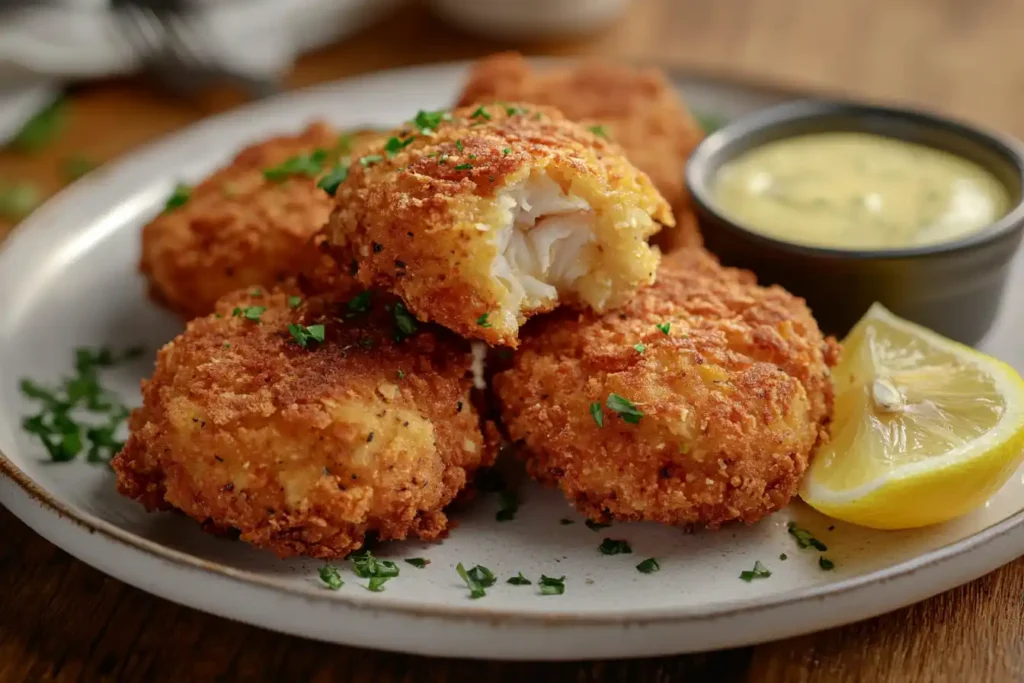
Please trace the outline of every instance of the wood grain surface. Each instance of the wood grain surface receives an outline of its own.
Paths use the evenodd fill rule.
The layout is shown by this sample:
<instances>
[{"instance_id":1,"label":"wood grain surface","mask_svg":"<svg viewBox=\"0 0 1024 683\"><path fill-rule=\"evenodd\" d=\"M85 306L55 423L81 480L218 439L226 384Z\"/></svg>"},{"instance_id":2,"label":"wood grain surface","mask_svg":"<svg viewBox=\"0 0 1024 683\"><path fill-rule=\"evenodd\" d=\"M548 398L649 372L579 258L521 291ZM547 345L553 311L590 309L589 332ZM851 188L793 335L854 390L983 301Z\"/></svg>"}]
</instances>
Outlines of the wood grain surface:
<instances>
[{"instance_id":1,"label":"wood grain surface","mask_svg":"<svg viewBox=\"0 0 1024 683\"><path fill-rule=\"evenodd\" d=\"M423 658L338 647L281 635L210 616L158 599L98 573L42 539L4 510L0 514L0 681L347 681L373 683L478 681L523 682L744 681L839 683L866 681L1024 681L1024 558L975 582L898 612L846 627L755 647L706 654L631 661L552 664L492 663ZM820 91L920 105L1024 136L1024 57L1019 45L1024 3L1005 0L637 0L617 27L582 40L532 45L499 44L464 35L438 22L418 2L349 41L303 58L289 79L293 87L375 70L432 61L472 58L512 46L531 53L564 55L595 54L636 58ZM137 78L78 86L71 92L69 125L49 149L31 156L0 152L0 178L27 178L52 193L61 187L60 163L77 153L99 161L111 160L150 140L240 101L236 94L217 91L190 102L173 99Z\"/></svg>"}]
</instances>

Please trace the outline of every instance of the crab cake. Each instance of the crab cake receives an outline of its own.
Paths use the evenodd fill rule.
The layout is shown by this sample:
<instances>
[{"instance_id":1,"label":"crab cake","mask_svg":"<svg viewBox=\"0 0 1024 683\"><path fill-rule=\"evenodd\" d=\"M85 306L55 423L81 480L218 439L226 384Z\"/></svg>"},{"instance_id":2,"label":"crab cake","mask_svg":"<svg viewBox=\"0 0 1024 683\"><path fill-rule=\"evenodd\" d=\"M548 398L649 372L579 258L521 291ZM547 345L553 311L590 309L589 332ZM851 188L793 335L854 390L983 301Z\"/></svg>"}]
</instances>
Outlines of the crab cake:
<instances>
[{"instance_id":1,"label":"crab cake","mask_svg":"<svg viewBox=\"0 0 1024 683\"><path fill-rule=\"evenodd\" d=\"M641 68L595 60L535 70L519 53L511 52L490 56L475 63L459 100L460 106L499 101L521 101L557 107L570 119L591 127L615 141L622 147L630 161L647 174L673 208L677 227L660 232L655 239L668 250L701 244L696 218L685 187L683 169L691 153L704 136L702 128L688 110L675 89L658 69Z\"/></svg>"},{"instance_id":2,"label":"crab cake","mask_svg":"<svg viewBox=\"0 0 1024 683\"><path fill-rule=\"evenodd\" d=\"M302 264L310 237L326 223L333 203L327 193L317 187L317 177L330 170L333 157L346 154L372 136L372 132L341 136L328 125L316 122L298 135L271 138L242 150L233 161L193 188L179 188L168 202L168 208L143 229L140 269L148 280L151 296L187 320L210 313L219 297L245 286L270 287L295 274Z\"/></svg>"},{"instance_id":3,"label":"crab cake","mask_svg":"<svg viewBox=\"0 0 1024 683\"><path fill-rule=\"evenodd\" d=\"M420 320L437 322L463 335L495 344L516 346L519 326L529 317L564 303L603 311L622 305L641 287L653 282L659 256L646 239L672 220L669 208L645 175L633 167L614 145L564 118L557 110L529 105L504 104L465 108L450 112L421 112L410 126L394 132L384 145L350 164L347 180L337 189L337 204L329 222L333 244L364 286L385 289L401 297Z\"/></svg>"},{"instance_id":4,"label":"crab cake","mask_svg":"<svg viewBox=\"0 0 1024 683\"><path fill-rule=\"evenodd\" d=\"M721 267L705 251L693 249L668 256L659 271L658 284L640 293L622 310L604 315L557 312L529 324L511 368L495 376L494 386L511 439L521 444L531 476L559 487L579 510L595 520L648 520L671 524L715 527L734 520L751 523L789 503L818 443L827 436L833 401L830 371L839 350L833 339L824 339L803 301L777 287L759 288L750 273Z\"/></svg>"},{"instance_id":5,"label":"crab cake","mask_svg":"<svg viewBox=\"0 0 1024 683\"><path fill-rule=\"evenodd\" d=\"M381 539L438 538L448 528L444 508L463 489L475 469L491 462L493 449L484 438L470 397L471 361L468 345L443 329L419 327L400 305L362 294L342 304L319 298L304 299L289 290L256 295L234 294L217 303L217 313L191 321L185 332L159 351L155 373L143 386L143 406L132 413L130 438L113 462L120 492L153 509L176 508L215 531L237 530L242 540L283 556L341 557L360 547L369 533Z\"/></svg>"}]
</instances>

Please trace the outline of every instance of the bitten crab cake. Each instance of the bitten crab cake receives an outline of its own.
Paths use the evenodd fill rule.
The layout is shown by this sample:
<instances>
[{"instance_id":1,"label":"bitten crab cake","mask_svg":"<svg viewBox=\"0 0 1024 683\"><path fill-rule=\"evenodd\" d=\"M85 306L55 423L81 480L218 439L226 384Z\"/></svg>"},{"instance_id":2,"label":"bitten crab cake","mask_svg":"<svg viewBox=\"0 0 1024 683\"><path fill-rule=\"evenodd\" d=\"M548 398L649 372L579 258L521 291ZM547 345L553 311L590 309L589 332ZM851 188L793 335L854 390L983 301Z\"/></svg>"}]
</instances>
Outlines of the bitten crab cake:
<instances>
[{"instance_id":1,"label":"bitten crab cake","mask_svg":"<svg viewBox=\"0 0 1024 683\"><path fill-rule=\"evenodd\" d=\"M647 174L672 207L677 223L676 229L666 229L655 237L669 251L678 247L699 245L701 241L696 219L685 187L683 169L691 153L704 136L701 126L688 110L675 89L659 70L593 60L571 65L535 69L519 53L511 52L486 57L474 65L459 100L459 107L498 101L519 101L554 106L570 119L585 125L619 144L631 162Z\"/></svg>"},{"instance_id":2,"label":"bitten crab cake","mask_svg":"<svg viewBox=\"0 0 1024 683\"><path fill-rule=\"evenodd\" d=\"M311 238L326 222L333 204L329 195L317 186L319 178L329 175L337 159L346 157L374 135L370 132L340 135L327 124L315 123L296 135L274 137L243 149L230 163L194 187L179 186L168 200L165 210L143 229L140 269L147 278L152 298L187 319L211 313L218 298L245 286L271 287L296 273L302 266Z\"/></svg>"},{"instance_id":3,"label":"bitten crab cake","mask_svg":"<svg viewBox=\"0 0 1024 683\"><path fill-rule=\"evenodd\" d=\"M452 112L421 112L411 124L392 133L385 143L351 163L347 180L338 187L329 229L333 243L362 285L387 290L401 297L419 320L437 322L463 335L495 344L516 346L518 328L529 316L567 304L603 311L623 304L640 288L653 282L659 256L646 239L673 220L669 208L645 175L630 164L616 146L564 118L557 110L529 105L502 104L459 109Z\"/></svg>"},{"instance_id":4,"label":"bitten crab cake","mask_svg":"<svg viewBox=\"0 0 1024 683\"><path fill-rule=\"evenodd\" d=\"M758 287L751 273L721 267L705 251L693 248L665 257L656 286L642 291L623 309L605 315L556 312L529 325L510 369L498 374L493 382L510 438L521 446L531 476L560 487L574 506L594 520L648 520L677 525L716 527L729 521L753 522L786 505L794 495L818 443L827 437L833 402L830 368L837 361L838 345L821 334L803 301L776 287Z\"/></svg>"},{"instance_id":5,"label":"bitten crab cake","mask_svg":"<svg viewBox=\"0 0 1024 683\"><path fill-rule=\"evenodd\" d=\"M341 303L287 291L233 294L217 303L217 313L191 321L185 332L159 351L155 373L143 386L143 405L130 416L130 438L113 461L120 492L153 509L177 508L213 531L237 530L244 541L284 556L341 557L360 547L369 533L381 539L437 538L447 530L445 508L466 485L475 469L493 461L493 438L486 441L470 397L472 360L468 344L442 329L418 325L399 303L361 292Z\"/></svg>"}]
</instances>

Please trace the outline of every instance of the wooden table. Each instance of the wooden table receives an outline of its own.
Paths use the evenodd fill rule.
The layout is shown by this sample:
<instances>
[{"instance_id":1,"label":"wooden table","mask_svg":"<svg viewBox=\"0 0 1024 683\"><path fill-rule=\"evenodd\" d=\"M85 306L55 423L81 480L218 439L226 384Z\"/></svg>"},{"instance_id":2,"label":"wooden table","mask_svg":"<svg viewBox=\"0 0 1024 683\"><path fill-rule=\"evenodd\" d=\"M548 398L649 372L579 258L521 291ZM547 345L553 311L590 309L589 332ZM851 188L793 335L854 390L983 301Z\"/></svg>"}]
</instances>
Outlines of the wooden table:
<instances>
[{"instance_id":1,"label":"wooden table","mask_svg":"<svg viewBox=\"0 0 1024 683\"><path fill-rule=\"evenodd\" d=\"M430 659L344 648L287 637L214 617L155 598L94 571L38 537L6 511L0 511L0 681L299 681L417 682L422 681L655 681L710 680L791 681L1023 681L1024 673L1024 558L976 582L895 613L843 628L755 647L698 655L632 661L559 664L502 664ZM1013 0L716 0L637 0L620 27L584 41L519 47L530 52L626 56L832 92L924 105L1024 136L1024 59L1019 43L1024 5ZM0 178L28 178L53 191L61 185L58 162L75 153L103 161L235 102L230 95L215 93L199 102L176 102L135 79L88 85L73 91L69 127L50 148L33 157L0 153ZM470 58L508 47L455 33L414 4L400 19L384 22L352 40L303 59L290 79L295 87L367 71L422 62Z\"/></svg>"}]
</instances>

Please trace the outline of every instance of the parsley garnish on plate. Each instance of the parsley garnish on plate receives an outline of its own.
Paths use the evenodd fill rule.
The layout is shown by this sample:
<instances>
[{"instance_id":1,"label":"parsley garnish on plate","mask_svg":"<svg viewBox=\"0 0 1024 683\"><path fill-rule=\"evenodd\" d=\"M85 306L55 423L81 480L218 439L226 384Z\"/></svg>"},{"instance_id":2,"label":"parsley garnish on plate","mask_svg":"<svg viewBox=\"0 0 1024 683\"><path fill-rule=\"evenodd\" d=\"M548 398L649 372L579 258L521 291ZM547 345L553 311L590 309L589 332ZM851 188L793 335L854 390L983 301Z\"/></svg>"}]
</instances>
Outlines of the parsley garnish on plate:
<instances>
[{"instance_id":1,"label":"parsley garnish on plate","mask_svg":"<svg viewBox=\"0 0 1024 683\"><path fill-rule=\"evenodd\" d=\"M585 520L585 525L591 530L595 532L610 527L611 525L610 523L606 523L596 522L590 519Z\"/></svg>"},{"instance_id":2,"label":"parsley garnish on plate","mask_svg":"<svg viewBox=\"0 0 1024 683\"><path fill-rule=\"evenodd\" d=\"M823 556L819 557L819 565L822 570L827 571L833 570L835 566L833 561Z\"/></svg>"},{"instance_id":3,"label":"parsley garnish on plate","mask_svg":"<svg viewBox=\"0 0 1024 683\"><path fill-rule=\"evenodd\" d=\"M372 295L371 291L367 290L357 295L347 303L348 312L347 317L353 317L358 314L368 311Z\"/></svg>"},{"instance_id":4,"label":"parsley garnish on plate","mask_svg":"<svg viewBox=\"0 0 1024 683\"><path fill-rule=\"evenodd\" d=\"M313 177L322 172L327 155L327 151L323 149L316 149L312 153L294 156L275 166L263 170L264 177L269 181L280 182L292 176L304 176Z\"/></svg>"},{"instance_id":5,"label":"parsley garnish on plate","mask_svg":"<svg viewBox=\"0 0 1024 683\"><path fill-rule=\"evenodd\" d=\"M383 161L384 157L380 155L376 154L362 156L359 161L361 165L365 168L373 165L382 161Z\"/></svg>"},{"instance_id":6,"label":"parsley garnish on plate","mask_svg":"<svg viewBox=\"0 0 1024 683\"><path fill-rule=\"evenodd\" d=\"M660 565L656 559L652 557L644 560L636 565L636 569L641 573L648 574L654 573L660 571Z\"/></svg>"},{"instance_id":7,"label":"parsley garnish on plate","mask_svg":"<svg viewBox=\"0 0 1024 683\"><path fill-rule=\"evenodd\" d=\"M601 405L599 402L592 402L590 405L589 411L595 422L599 428L603 428L604 424L604 417Z\"/></svg>"},{"instance_id":8,"label":"parsley garnish on plate","mask_svg":"<svg viewBox=\"0 0 1024 683\"><path fill-rule=\"evenodd\" d=\"M339 569L328 563L319 568L319 577L326 587L332 590L338 590L342 587L344 583L340 576Z\"/></svg>"},{"instance_id":9,"label":"parsley garnish on plate","mask_svg":"<svg viewBox=\"0 0 1024 683\"><path fill-rule=\"evenodd\" d=\"M759 561L756 561L752 570L743 571L739 576L739 578L747 582L751 581L758 578L767 578L771 576L771 572Z\"/></svg>"},{"instance_id":10,"label":"parsley garnish on plate","mask_svg":"<svg viewBox=\"0 0 1024 683\"><path fill-rule=\"evenodd\" d=\"M476 323L483 328L491 328L492 326L488 320L489 316L489 312L486 312L479 316Z\"/></svg>"},{"instance_id":11,"label":"parsley garnish on plate","mask_svg":"<svg viewBox=\"0 0 1024 683\"><path fill-rule=\"evenodd\" d=\"M819 551L824 552L828 550L827 546L815 537L811 532L806 529L799 527L796 523L791 521L787 525L788 532L795 538L798 545L801 549L813 548Z\"/></svg>"},{"instance_id":12,"label":"parsley garnish on plate","mask_svg":"<svg viewBox=\"0 0 1024 683\"><path fill-rule=\"evenodd\" d=\"M603 125L593 125L588 127L588 130L597 136L606 139L611 139L606 129Z\"/></svg>"},{"instance_id":13,"label":"parsley garnish on plate","mask_svg":"<svg viewBox=\"0 0 1024 683\"><path fill-rule=\"evenodd\" d=\"M557 578L547 576L542 574L538 583L541 595L560 595L565 593L565 576Z\"/></svg>"},{"instance_id":14,"label":"parsley garnish on plate","mask_svg":"<svg viewBox=\"0 0 1024 683\"><path fill-rule=\"evenodd\" d=\"M618 540L609 538L605 538L598 548L601 553L605 555L632 554L632 548L626 540Z\"/></svg>"},{"instance_id":15,"label":"parsley garnish on plate","mask_svg":"<svg viewBox=\"0 0 1024 683\"><path fill-rule=\"evenodd\" d=\"M500 522L509 521L514 519L519 506L518 499L513 491L504 490L499 493L499 510L496 514L496 520Z\"/></svg>"},{"instance_id":16,"label":"parsley garnish on plate","mask_svg":"<svg viewBox=\"0 0 1024 683\"><path fill-rule=\"evenodd\" d=\"M610 393L606 403L607 408L616 413L624 421L631 424L639 424L640 421L644 414L633 402L620 395L615 393Z\"/></svg>"},{"instance_id":17,"label":"parsley garnish on plate","mask_svg":"<svg viewBox=\"0 0 1024 683\"><path fill-rule=\"evenodd\" d=\"M293 309L298 308L301 304L302 300L300 296L289 296L287 299L287 304L288 308Z\"/></svg>"},{"instance_id":18,"label":"parsley garnish on plate","mask_svg":"<svg viewBox=\"0 0 1024 683\"><path fill-rule=\"evenodd\" d=\"M694 114L700 126L707 135L714 132L723 126L725 122L723 118L719 116L708 114L698 114Z\"/></svg>"},{"instance_id":19,"label":"parsley garnish on plate","mask_svg":"<svg viewBox=\"0 0 1024 683\"><path fill-rule=\"evenodd\" d=\"M393 314L395 325L395 329L394 338L397 343L415 334L418 330L418 325L416 320L401 302L397 302L393 309Z\"/></svg>"},{"instance_id":20,"label":"parsley garnish on plate","mask_svg":"<svg viewBox=\"0 0 1024 683\"><path fill-rule=\"evenodd\" d=\"M458 171L465 170L471 170L473 167L473 165L468 163L462 163L464 164L459 164L454 167L454 169Z\"/></svg>"},{"instance_id":21,"label":"parsley garnish on plate","mask_svg":"<svg viewBox=\"0 0 1024 683\"><path fill-rule=\"evenodd\" d=\"M460 152L464 150L464 146L462 141L463 140L459 139L456 142L456 149Z\"/></svg>"},{"instance_id":22,"label":"parsley garnish on plate","mask_svg":"<svg viewBox=\"0 0 1024 683\"><path fill-rule=\"evenodd\" d=\"M324 190L327 194L333 197L336 193L338 188L348 177L348 166L338 162L331 171L320 179L317 184L317 187Z\"/></svg>"},{"instance_id":23,"label":"parsley garnish on plate","mask_svg":"<svg viewBox=\"0 0 1024 683\"><path fill-rule=\"evenodd\" d=\"M505 147L504 149L503 147L502 153L503 155L507 155L511 153L511 149L509 147Z\"/></svg>"},{"instance_id":24,"label":"parsley garnish on plate","mask_svg":"<svg viewBox=\"0 0 1024 683\"><path fill-rule=\"evenodd\" d=\"M80 178L96 168L97 163L81 155L75 155L65 159L61 165L63 174L69 183Z\"/></svg>"},{"instance_id":25,"label":"parsley garnish on plate","mask_svg":"<svg viewBox=\"0 0 1024 683\"><path fill-rule=\"evenodd\" d=\"M58 98L40 110L27 121L9 143L10 147L22 152L36 152L49 145L65 125L66 119L66 104L63 98Z\"/></svg>"},{"instance_id":26,"label":"parsley garnish on plate","mask_svg":"<svg viewBox=\"0 0 1024 683\"><path fill-rule=\"evenodd\" d=\"M415 140L415 136L410 136L404 139L405 140L393 136L386 141L384 149L387 156L389 158L396 156L399 152L410 144Z\"/></svg>"},{"instance_id":27,"label":"parsley garnish on plate","mask_svg":"<svg viewBox=\"0 0 1024 683\"><path fill-rule=\"evenodd\" d=\"M563 525L570 525L575 524L575 521L571 519L567 518L563 518L561 519L560 520L560 524Z\"/></svg>"},{"instance_id":28,"label":"parsley garnish on plate","mask_svg":"<svg viewBox=\"0 0 1024 683\"><path fill-rule=\"evenodd\" d=\"M656 324L657 329L666 335L669 335L671 328L671 322L666 322L664 323Z\"/></svg>"},{"instance_id":29,"label":"parsley garnish on plate","mask_svg":"<svg viewBox=\"0 0 1024 683\"><path fill-rule=\"evenodd\" d=\"M434 132L442 122L451 120L451 115L447 110L429 111L420 110L412 121L421 134L428 135Z\"/></svg>"},{"instance_id":30,"label":"parsley garnish on plate","mask_svg":"<svg viewBox=\"0 0 1024 683\"><path fill-rule=\"evenodd\" d=\"M486 596L486 588L491 586L495 583L496 578L492 572L485 567L478 565L467 571L461 562L457 564L456 571L470 589L470 595L471 599L477 599Z\"/></svg>"},{"instance_id":31,"label":"parsley garnish on plate","mask_svg":"<svg viewBox=\"0 0 1024 683\"><path fill-rule=\"evenodd\" d=\"M785 561L789 558L788 557L786 553L782 553L779 557L780 561Z\"/></svg>"},{"instance_id":32,"label":"parsley garnish on plate","mask_svg":"<svg viewBox=\"0 0 1024 683\"><path fill-rule=\"evenodd\" d=\"M299 324L290 324L286 327L293 339L300 347L307 348L310 341L314 341L321 344L325 338L325 326L321 324L306 326Z\"/></svg>"},{"instance_id":33,"label":"parsley garnish on plate","mask_svg":"<svg viewBox=\"0 0 1024 683\"><path fill-rule=\"evenodd\" d=\"M425 558L409 558L404 560L405 562L417 568L424 569L429 563L430 565L430 560Z\"/></svg>"},{"instance_id":34,"label":"parsley garnish on plate","mask_svg":"<svg viewBox=\"0 0 1024 683\"><path fill-rule=\"evenodd\" d=\"M232 314L235 317L243 317L248 320L257 323L261 322L261 315L267 310L265 306L248 306L243 308L239 307L234 308Z\"/></svg>"},{"instance_id":35,"label":"parsley garnish on plate","mask_svg":"<svg viewBox=\"0 0 1024 683\"><path fill-rule=\"evenodd\" d=\"M358 577L371 579L366 588L373 592L379 592L383 590L383 583L399 575L399 568L394 562L387 560L377 560L368 549L349 554L348 559L353 563L353 570Z\"/></svg>"},{"instance_id":36,"label":"parsley garnish on plate","mask_svg":"<svg viewBox=\"0 0 1024 683\"><path fill-rule=\"evenodd\" d=\"M172 193L165 202L164 212L169 212L184 205L189 199L192 191L192 187L186 184L178 183L175 187Z\"/></svg>"},{"instance_id":37,"label":"parsley garnish on plate","mask_svg":"<svg viewBox=\"0 0 1024 683\"><path fill-rule=\"evenodd\" d=\"M492 116L487 112L483 105L480 105L475 111L471 113L470 118L482 118L486 120L491 120Z\"/></svg>"},{"instance_id":38,"label":"parsley garnish on plate","mask_svg":"<svg viewBox=\"0 0 1024 683\"><path fill-rule=\"evenodd\" d=\"M633 348L638 352L636 353L642 354L644 353L646 349L646 345L642 343L638 343L633 346Z\"/></svg>"},{"instance_id":39,"label":"parsley garnish on plate","mask_svg":"<svg viewBox=\"0 0 1024 683\"><path fill-rule=\"evenodd\" d=\"M523 575L522 572L518 572L517 576L513 576L505 582L512 585L520 586L525 585L531 585L532 582Z\"/></svg>"}]
</instances>

